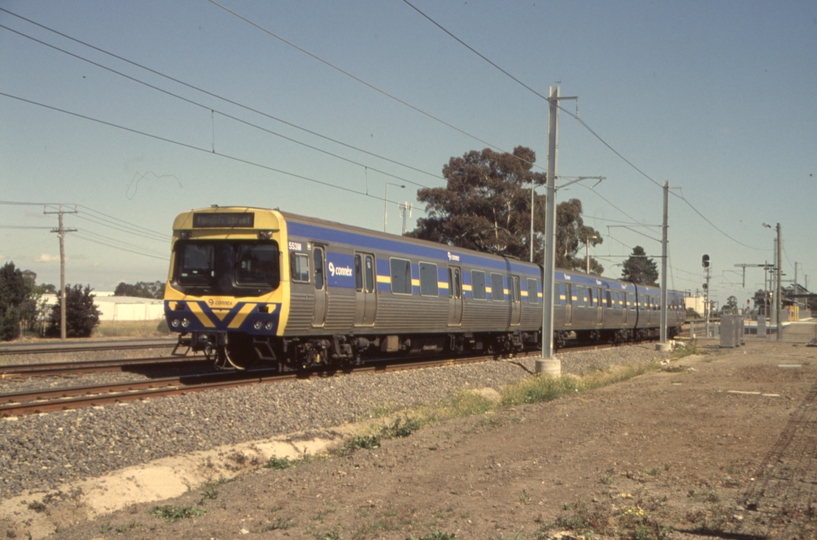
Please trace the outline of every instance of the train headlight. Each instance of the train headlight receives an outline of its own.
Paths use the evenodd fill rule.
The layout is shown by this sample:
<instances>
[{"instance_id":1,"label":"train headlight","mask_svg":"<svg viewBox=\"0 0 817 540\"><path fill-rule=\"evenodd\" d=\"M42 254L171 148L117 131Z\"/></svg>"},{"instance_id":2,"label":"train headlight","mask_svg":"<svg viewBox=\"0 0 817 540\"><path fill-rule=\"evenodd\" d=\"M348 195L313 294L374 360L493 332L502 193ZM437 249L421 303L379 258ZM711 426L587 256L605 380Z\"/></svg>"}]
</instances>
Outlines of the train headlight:
<instances>
[{"instance_id":1,"label":"train headlight","mask_svg":"<svg viewBox=\"0 0 817 540\"><path fill-rule=\"evenodd\" d=\"M263 322L261 321L256 321L253 326L255 330L259 330L262 328L263 324Z\"/></svg>"},{"instance_id":2,"label":"train headlight","mask_svg":"<svg viewBox=\"0 0 817 540\"><path fill-rule=\"evenodd\" d=\"M177 319L173 319L171 322L171 326L174 328L178 328L180 324L180 321Z\"/></svg>"},{"instance_id":3,"label":"train headlight","mask_svg":"<svg viewBox=\"0 0 817 540\"><path fill-rule=\"evenodd\" d=\"M190 324L190 320L186 318L183 318L181 324L183 328L188 328Z\"/></svg>"},{"instance_id":4,"label":"train headlight","mask_svg":"<svg viewBox=\"0 0 817 540\"><path fill-rule=\"evenodd\" d=\"M266 323L265 328L268 331L272 331L273 327L273 323L274 322L270 321Z\"/></svg>"}]
</instances>

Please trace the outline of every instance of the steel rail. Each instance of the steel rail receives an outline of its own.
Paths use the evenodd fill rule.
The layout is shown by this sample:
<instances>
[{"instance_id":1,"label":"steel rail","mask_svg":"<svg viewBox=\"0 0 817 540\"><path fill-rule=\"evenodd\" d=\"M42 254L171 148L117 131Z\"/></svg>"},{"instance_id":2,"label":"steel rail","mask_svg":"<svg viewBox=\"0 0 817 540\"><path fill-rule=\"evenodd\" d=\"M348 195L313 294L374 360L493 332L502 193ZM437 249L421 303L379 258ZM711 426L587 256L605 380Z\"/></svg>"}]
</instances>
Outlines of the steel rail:
<instances>
[{"instance_id":1,"label":"steel rail","mask_svg":"<svg viewBox=\"0 0 817 540\"><path fill-rule=\"evenodd\" d=\"M28 364L12 364L0 366L0 379L17 378L24 376L57 376L65 374L92 373L106 371L125 371L130 368L142 366L157 366L201 362L208 361L204 356L162 356L125 359L114 359L68 362L52 362Z\"/></svg>"},{"instance_id":2,"label":"steel rail","mask_svg":"<svg viewBox=\"0 0 817 540\"><path fill-rule=\"evenodd\" d=\"M0 345L0 356L30 354L54 354L114 350L125 350L155 348L173 348L178 341L174 338L146 338L136 340L132 339L120 341L110 340L96 341L92 340L69 343L60 342L29 344L8 344Z\"/></svg>"},{"instance_id":3,"label":"steel rail","mask_svg":"<svg viewBox=\"0 0 817 540\"><path fill-rule=\"evenodd\" d=\"M168 377L149 380L89 386L67 387L0 394L0 417L17 416L139 400L149 398L183 394L264 383L279 382L302 378L330 377L345 374L378 373L459 365L498 360L494 354L467 357L410 358L392 359L344 369L332 368L319 371L279 373L272 369L261 369ZM529 351L514 354L506 360L512 360L529 356L538 356L538 351ZM584 350L614 347L610 345L590 345Z\"/></svg>"}]
</instances>

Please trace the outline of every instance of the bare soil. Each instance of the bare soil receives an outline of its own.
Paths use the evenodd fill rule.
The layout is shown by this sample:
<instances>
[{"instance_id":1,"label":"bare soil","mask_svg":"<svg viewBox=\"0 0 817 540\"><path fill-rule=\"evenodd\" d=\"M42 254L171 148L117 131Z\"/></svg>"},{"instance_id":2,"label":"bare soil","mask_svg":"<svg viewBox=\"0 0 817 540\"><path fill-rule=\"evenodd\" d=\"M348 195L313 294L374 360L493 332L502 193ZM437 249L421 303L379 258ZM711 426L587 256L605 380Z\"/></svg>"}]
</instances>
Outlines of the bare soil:
<instances>
[{"instance_id":1,"label":"bare soil","mask_svg":"<svg viewBox=\"0 0 817 540\"><path fill-rule=\"evenodd\" d=\"M138 502L87 521L82 492L33 509L58 526L54 538L225 538L247 537L307 539L452 539L627 538L817 538L817 348L772 342L755 342L736 349L702 348L706 354L685 357L660 370L589 392L576 393L557 400L427 426L404 438L383 440L378 448L354 450L343 457L313 458L283 470L260 468L249 452L233 454L234 466L250 471L222 484L212 477L207 485L192 485L174 499ZM194 510L205 514L168 522L149 512L160 504L172 511ZM26 538L25 523L7 524L7 537ZM239 463L238 454L254 463Z\"/></svg>"}]
</instances>

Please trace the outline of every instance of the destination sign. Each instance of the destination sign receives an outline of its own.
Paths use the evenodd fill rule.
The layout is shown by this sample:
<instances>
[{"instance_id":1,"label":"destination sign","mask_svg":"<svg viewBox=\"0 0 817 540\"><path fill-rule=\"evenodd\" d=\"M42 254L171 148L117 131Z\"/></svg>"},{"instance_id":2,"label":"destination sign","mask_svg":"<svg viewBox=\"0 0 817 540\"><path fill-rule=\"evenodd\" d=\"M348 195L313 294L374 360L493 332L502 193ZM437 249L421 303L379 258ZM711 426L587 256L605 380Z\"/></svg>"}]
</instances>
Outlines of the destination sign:
<instances>
[{"instance_id":1,"label":"destination sign","mask_svg":"<svg viewBox=\"0 0 817 540\"><path fill-rule=\"evenodd\" d=\"M254 213L194 213L193 220L193 228L218 228L239 227L250 228L254 227Z\"/></svg>"}]
</instances>

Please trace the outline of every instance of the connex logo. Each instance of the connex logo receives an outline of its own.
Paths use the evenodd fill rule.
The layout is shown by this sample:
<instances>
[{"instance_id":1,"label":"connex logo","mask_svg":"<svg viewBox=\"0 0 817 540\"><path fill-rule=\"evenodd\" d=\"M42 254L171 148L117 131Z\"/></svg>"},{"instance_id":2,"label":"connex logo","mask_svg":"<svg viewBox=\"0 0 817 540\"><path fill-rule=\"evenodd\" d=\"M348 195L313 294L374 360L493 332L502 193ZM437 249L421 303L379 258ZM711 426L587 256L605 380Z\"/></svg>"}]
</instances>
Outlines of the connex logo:
<instances>
[{"instance_id":1,"label":"connex logo","mask_svg":"<svg viewBox=\"0 0 817 540\"><path fill-rule=\"evenodd\" d=\"M215 300L211 298L207 301L210 306L232 306L233 302L232 301L220 300Z\"/></svg>"},{"instance_id":2,"label":"connex logo","mask_svg":"<svg viewBox=\"0 0 817 540\"><path fill-rule=\"evenodd\" d=\"M452 252L447 252L448 260L451 261L460 261L460 256L455 254L450 253Z\"/></svg>"},{"instance_id":3,"label":"connex logo","mask_svg":"<svg viewBox=\"0 0 817 540\"><path fill-rule=\"evenodd\" d=\"M339 276L346 276L350 277L353 275L351 267L335 266L332 262L328 262L328 268L330 273L332 277Z\"/></svg>"}]
</instances>

